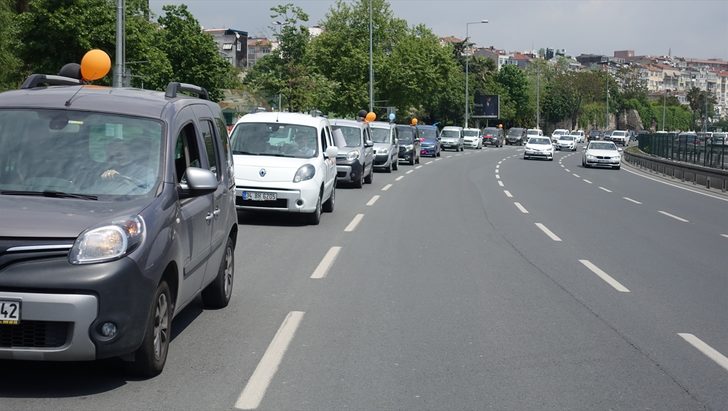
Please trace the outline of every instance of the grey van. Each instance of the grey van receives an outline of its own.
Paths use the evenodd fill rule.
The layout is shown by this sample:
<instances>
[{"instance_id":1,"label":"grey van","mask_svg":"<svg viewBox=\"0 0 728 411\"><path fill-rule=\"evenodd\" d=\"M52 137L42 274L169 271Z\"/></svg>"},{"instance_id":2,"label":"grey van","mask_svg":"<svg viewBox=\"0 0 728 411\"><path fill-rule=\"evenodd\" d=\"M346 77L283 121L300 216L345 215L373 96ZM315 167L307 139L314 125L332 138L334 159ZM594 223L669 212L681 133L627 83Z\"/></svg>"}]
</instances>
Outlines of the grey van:
<instances>
[{"instance_id":1,"label":"grey van","mask_svg":"<svg viewBox=\"0 0 728 411\"><path fill-rule=\"evenodd\" d=\"M336 161L337 165L337 181L348 183L353 183L355 187L362 188L364 183L370 184L373 182L374 170L374 152L373 148L374 144L371 138L369 123L358 120L334 119L330 121L333 135L334 141L339 150Z\"/></svg>"},{"instance_id":2,"label":"grey van","mask_svg":"<svg viewBox=\"0 0 728 411\"><path fill-rule=\"evenodd\" d=\"M172 332L171 320L200 294L206 307L224 308L231 299L234 273L234 250L238 231L234 201L233 167L226 129L219 105L207 100L207 93L202 87L170 82L166 92L82 85L78 79L33 74L19 89L0 94L0 245L0 360L81 361L120 357L134 374L147 377L160 373L165 364ZM200 98L181 95L181 91L197 94Z\"/></svg>"},{"instance_id":3,"label":"grey van","mask_svg":"<svg viewBox=\"0 0 728 411\"><path fill-rule=\"evenodd\" d=\"M372 137L374 144L374 154L375 152L374 165L375 169L381 169L388 173L394 170L398 170L399 154L399 146L397 129L395 123L379 122L371 122L370 126Z\"/></svg>"}]
</instances>

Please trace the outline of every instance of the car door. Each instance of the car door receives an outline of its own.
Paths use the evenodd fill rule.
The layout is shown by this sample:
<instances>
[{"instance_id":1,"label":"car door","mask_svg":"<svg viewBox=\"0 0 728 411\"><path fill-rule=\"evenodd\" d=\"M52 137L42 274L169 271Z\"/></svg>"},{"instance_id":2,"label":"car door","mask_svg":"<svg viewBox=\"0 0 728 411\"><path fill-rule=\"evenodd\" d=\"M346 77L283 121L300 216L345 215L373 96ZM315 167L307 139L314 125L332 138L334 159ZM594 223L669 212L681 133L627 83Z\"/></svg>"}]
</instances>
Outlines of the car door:
<instances>
[{"instance_id":1,"label":"car door","mask_svg":"<svg viewBox=\"0 0 728 411\"><path fill-rule=\"evenodd\" d=\"M194 111L197 118L204 149L201 155L205 161L203 163L216 177L218 181L217 189L212 194L212 213L209 263L207 265L202 286L216 277L222 259L228 230L227 221L223 213L229 210L231 202L231 196L235 195L224 182L227 180L225 174L229 168L223 154L222 140L218 133L212 113L206 105L194 105Z\"/></svg>"},{"instance_id":2,"label":"car door","mask_svg":"<svg viewBox=\"0 0 728 411\"><path fill-rule=\"evenodd\" d=\"M368 173L369 172L373 172L374 153L373 146L374 144L371 135L369 126L367 125L364 129L364 134L363 132L364 140L364 149L365 163L365 167L369 169Z\"/></svg>"},{"instance_id":3,"label":"car door","mask_svg":"<svg viewBox=\"0 0 728 411\"><path fill-rule=\"evenodd\" d=\"M179 222L178 227L180 240L182 244L184 258L182 264L183 278L180 285L179 306L183 306L195 296L201 287L205 274L211 246L213 211L213 194L188 197L181 195L179 202ZM181 110L177 117L181 125L178 131L175 146L175 174L178 190L182 195L186 192L187 188L185 172L188 167L206 167L206 162L202 155L204 151L196 124L193 109L188 107Z\"/></svg>"},{"instance_id":4,"label":"car door","mask_svg":"<svg viewBox=\"0 0 728 411\"><path fill-rule=\"evenodd\" d=\"M397 131L396 127L391 126L390 129L390 154L392 163L398 162L399 150L399 145Z\"/></svg>"},{"instance_id":5,"label":"car door","mask_svg":"<svg viewBox=\"0 0 728 411\"><path fill-rule=\"evenodd\" d=\"M325 153L328 147L334 146L330 128L327 125L321 128L321 157L323 160L322 165L322 169L324 173L324 188L327 193L335 189L336 177L337 171L335 158L327 158Z\"/></svg>"}]
</instances>

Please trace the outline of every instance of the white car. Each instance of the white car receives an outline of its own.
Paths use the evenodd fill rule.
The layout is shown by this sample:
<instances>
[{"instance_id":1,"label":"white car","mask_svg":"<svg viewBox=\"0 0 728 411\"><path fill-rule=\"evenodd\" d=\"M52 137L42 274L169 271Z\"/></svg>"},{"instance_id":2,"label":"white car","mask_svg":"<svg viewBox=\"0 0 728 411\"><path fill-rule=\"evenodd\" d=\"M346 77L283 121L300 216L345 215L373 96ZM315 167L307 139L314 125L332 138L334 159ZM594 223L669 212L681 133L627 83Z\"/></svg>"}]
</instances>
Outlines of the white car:
<instances>
[{"instance_id":1,"label":"white car","mask_svg":"<svg viewBox=\"0 0 728 411\"><path fill-rule=\"evenodd\" d=\"M626 145L626 144L628 140L628 135L626 131L620 130L615 130L611 133L610 138L610 140L616 144Z\"/></svg>"},{"instance_id":2,"label":"white car","mask_svg":"<svg viewBox=\"0 0 728 411\"><path fill-rule=\"evenodd\" d=\"M297 113L261 112L243 116L236 124L232 132L231 144L233 154L236 190L236 208L244 210L262 210L305 214L309 224L319 224L322 211L331 212L334 208L337 171L336 160L338 150L333 141L331 128L328 120L323 117Z\"/></svg>"},{"instance_id":3,"label":"white car","mask_svg":"<svg viewBox=\"0 0 728 411\"><path fill-rule=\"evenodd\" d=\"M617 169L620 169L621 163L621 151L612 141L592 141L587 146L583 153L582 160L582 167L609 167Z\"/></svg>"},{"instance_id":4,"label":"white car","mask_svg":"<svg viewBox=\"0 0 728 411\"><path fill-rule=\"evenodd\" d=\"M554 149L551 140L547 137L540 136L542 137L531 137L526 144L524 152L524 159L537 158L544 158L548 160L553 161L554 155Z\"/></svg>"},{"instance_id":5,"label":"white car","mask_svg":"<svg viewBox=\"0 0 728 411\"><path fill-rule=\"evenodd\" d=\"M527 129L526 134L526 141L528 141L528 139L532 137L536 137L543 136L543 131L540 129Z\"/></svg>"},{"instance_id":6,"label":"white car","mask_svg":"<svg viewBox=\"0 0 728 411\"><path fill-rule=\"evenodd\" d=\"M577 142L578 143L583 143L585 140L585 134L584 130L575 130L570 133L570 134L578 137Z\"/></svg>"},{"instance_id":7,"label":"white car","mask_svg":"<svg viewBox=\"0 0 728 411\"><path fill-rule=\"evenodd\" d=\"M551 135L551 141L555 143L561 136L569 134L569 130L565 129L555 129Z\"/></svg>"},{"instance_id":8,"label":"white car","mask_svg":"<svg viewBox=\"0 0 728 411\"><path fill-rule=\"evenodd\" d=\"M440 134L441 150L454 148L456 152L457 151L463 151L464 147L463 128L458 126L446 126L441 130Z\"/></svg>"},{"instance_id":9,"label":"white car","mask_svg":"<svg viewBox=\"0 0 728 411\"><path fill-rule=\"evenodd\" d=\"M464 147L467 148L478 149L482 149L482 145L483 139L482 140L480 129L474 128L463 128L463 133Z\"/></svg>"},{"instance_id":10,"label":"white car","mask_svg":"<svg viewBox=\"0 0 728 411\"><path fill-rule=\"evenodd\" d=\"M577 147L578 135L562 135L556 142L555 148L558 150L567 150L576 151Z\"/></svg>"}]
</instances>

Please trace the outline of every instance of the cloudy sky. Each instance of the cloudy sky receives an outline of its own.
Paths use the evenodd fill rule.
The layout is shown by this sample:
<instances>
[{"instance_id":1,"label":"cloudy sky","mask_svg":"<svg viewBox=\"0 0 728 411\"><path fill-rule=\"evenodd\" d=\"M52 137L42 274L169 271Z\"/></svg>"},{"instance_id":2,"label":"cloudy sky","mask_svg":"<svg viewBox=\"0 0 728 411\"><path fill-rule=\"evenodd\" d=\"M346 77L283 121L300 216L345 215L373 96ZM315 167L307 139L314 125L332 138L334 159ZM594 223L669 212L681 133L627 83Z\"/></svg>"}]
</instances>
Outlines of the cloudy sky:
<instances>
[{"instance_id":1,"label":"cloudy sky","mask_svg":"<svg viewBox=\"0 0 728 411\"><path fill-rule=\"evenodd\" d=\"M453 35L461 38L465 36L465 22L489 19L488 24L470 26L470 36L476 44L514 51L544 48L564 49L569 56L587 53L612 55L614 50L634 50L637 55L665 55L671 50L673 56L728 59L728 0L438 0L389 0L394 15L405 19L412 25L423 23L431 28L439 36ZM252 36L270 36L270 8L278 4L294 3L309 14L311 25L321 21L334 4L336 0L149 0L154 13L161 14L163 4L186 4L205 28L232 28L246 31Z\"/></svg>"}]
</instances>

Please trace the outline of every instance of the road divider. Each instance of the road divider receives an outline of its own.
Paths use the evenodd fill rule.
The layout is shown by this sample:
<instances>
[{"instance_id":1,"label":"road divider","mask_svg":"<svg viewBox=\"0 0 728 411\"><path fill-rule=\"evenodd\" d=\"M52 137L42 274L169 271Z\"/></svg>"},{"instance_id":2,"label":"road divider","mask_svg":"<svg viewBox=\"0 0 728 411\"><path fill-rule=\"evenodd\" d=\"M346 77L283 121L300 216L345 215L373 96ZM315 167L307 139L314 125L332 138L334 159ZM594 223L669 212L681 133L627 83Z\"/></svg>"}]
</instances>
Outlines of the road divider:
<instances>
[{"instance_id":1,"label":"road divider","mask_svg":"<svg viewBox=\"0 0 728 411\"><path fill-rule=\"evenodd\" d=\"M579 260L580 264L581 263L591 271L598 276L604 281L617 290L617 291L625 293L629 293L631 291L625 287L611 276L605 272L588 260Z\"/></svg>"},{"instance_id":2,"label":"road divider","mask_svg":"<svg viewBox=\"0 0 728 411\"><path fill-rule=\"evenodd\" d=\"M728 371L728 358L704 342L694 335L689 333L678 333L678 335L713 361L727 371Z\"/></svg>"},{"instance_id":3,"label":"road divider","mask_svg":"<svg viewBox=\"0 0 728 411\"><path fill-rule=\"evenodd\" d=\"M317 267L312 274L310 278L313 279L320 279L324 278L335 261L342 247L338 246L332 246L329 250L325 255Z\"/></svg>"},{"instance_id":4,"label":"road divider","mask_svg":"<svg viewBox=\"0 0 728 411\"><path fill-rule=\"evenodd\" d=\"M262 358L235 404L235 409L246 410L250 410L258 408L269 386L279 367L283 357L299 326L303 318L305 313L300 311L291 311L286 317L273 338Z\"/></svg>"},{"instance_id":5,"label":"road divider","mask_svg":"<svg viewBox=\"0 0 728 411\"><path fill-rule=\"evenodd\" d=\"M558 242L562 242L561 238L556 235L543 224L541 223L535 223L536 226L540 229L550 238L554 241Z\"/></svg>"}]
</instances>

